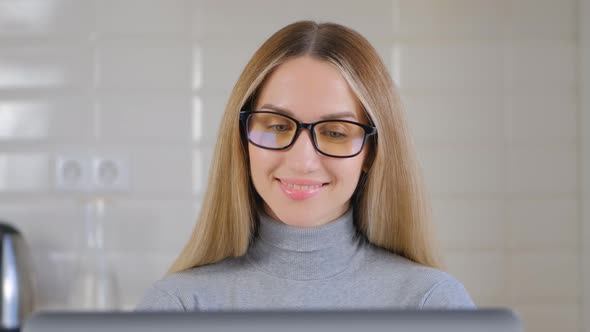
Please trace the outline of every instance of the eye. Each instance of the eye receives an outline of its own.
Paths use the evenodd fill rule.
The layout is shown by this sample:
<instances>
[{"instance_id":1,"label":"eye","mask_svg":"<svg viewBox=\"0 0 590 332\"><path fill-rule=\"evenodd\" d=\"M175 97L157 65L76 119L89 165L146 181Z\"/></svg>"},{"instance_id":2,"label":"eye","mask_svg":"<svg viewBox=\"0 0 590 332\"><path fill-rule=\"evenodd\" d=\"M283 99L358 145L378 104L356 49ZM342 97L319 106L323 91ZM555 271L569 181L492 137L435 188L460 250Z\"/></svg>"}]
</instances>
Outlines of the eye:
<instances>
[{"instance_id":1,"label":"eye","mask_svg":"<svg viewBox=\"0 0 590 332\"><path fill-rule=\"evenodd\" d=\"M345 137L346 135L342 133L340 133L336 131L329 131L325 133L329 136L328 137L334 138L338 138Z\"/></svg>"},{"instance_id":2,"label":"eye","mask_svg":"<svg viewBox=\"0 0 590 332\"><path fill-rule=\"evenodd\" d=\"M280 124L276 125L270 125L269 128L275 130L273 131L282 132L288 131L290 130L290 126L285 124Z\"/></svg>"},{"instance_id":3,"label":"eye","mask_svg":"<svg viewBox=\"0 0 590 332\"><path fill-rule=\"evenodd\" d=\"M346 134L340 132L332 131L326 131L322 133L322 134L329 137L330 138L342 138L346 137Z\"/></svg>"}]
</instances>

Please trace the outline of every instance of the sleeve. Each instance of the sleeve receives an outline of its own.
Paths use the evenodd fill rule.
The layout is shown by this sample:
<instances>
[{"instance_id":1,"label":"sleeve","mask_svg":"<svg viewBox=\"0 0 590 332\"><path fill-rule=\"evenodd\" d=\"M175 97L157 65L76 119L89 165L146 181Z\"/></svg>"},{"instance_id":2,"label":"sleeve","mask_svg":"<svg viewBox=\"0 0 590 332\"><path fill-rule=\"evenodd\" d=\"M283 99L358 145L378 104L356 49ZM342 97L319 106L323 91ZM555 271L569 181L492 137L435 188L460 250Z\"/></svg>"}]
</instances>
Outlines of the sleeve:
<instances>
[{"instance_id":1,"label":"sleeve","mask_svg":"<svg viewBox=\"0 0 590 332\"><path fill-rule=\"evenodd\" d=\"M476 309L475 305L465 288L460 282L450 276L434 284L426 293L422 299L421 304L421 309Z\"/></svg>"},{"instance_id":2,"label":"sleeve","mask_svg":"<svg viewBox=\"0 0 590 332\"><path fill-rule=\"evenodd\" d=\"M142 300L140 301L135 310L138 311L186 311L186 309L181 302L177 297L153 285L145 294Z\"/></svg>"}]
</instances>

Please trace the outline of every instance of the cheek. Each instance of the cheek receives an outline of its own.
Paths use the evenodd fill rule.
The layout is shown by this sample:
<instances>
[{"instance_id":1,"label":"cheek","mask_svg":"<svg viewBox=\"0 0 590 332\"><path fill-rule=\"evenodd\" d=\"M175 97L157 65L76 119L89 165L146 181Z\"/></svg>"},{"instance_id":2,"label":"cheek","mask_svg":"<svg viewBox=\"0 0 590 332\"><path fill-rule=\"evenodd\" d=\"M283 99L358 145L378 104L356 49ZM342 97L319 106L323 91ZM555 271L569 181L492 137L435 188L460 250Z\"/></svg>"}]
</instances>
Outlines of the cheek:
<instances>
[{"instance_id":1,"label":"cheek","mask_svg":"<svg viewBox=\"0 0 590 332\"><path fill-rule=\"evenodd\" d=\"M256 188L259 189L261 182L268 177L271 173L277 162L276 159L276 156L268 152L273 152L255 147L250 144L249 147L249 152L250 168L252 180Z\"/></svg>"},{"instance_id":2,"label":"cheek","mask_svg":"<svg viewBox=\"0 0 590 332\"><path fill-rule=\"evenodd\" d=\"M359 179L363 165L363 159L360 155L356 157L349 159L337 159L330 165L330 169L334 177L336 178L340 185L353 190L355 189Z\"/></svg>"},{"instance_id":3,"label":"cheek","mask_svg":"<svg viewBox=\"0 0 590 332\"><path fill-rule=\"evenodd\" d=\"M260 163L260 157L257 152L256 149L249 145L249 160L250 166L251 176L255 185L256 185L258 174L262 172L261 167L263 164Z\"/></svg>"}]
</instances>

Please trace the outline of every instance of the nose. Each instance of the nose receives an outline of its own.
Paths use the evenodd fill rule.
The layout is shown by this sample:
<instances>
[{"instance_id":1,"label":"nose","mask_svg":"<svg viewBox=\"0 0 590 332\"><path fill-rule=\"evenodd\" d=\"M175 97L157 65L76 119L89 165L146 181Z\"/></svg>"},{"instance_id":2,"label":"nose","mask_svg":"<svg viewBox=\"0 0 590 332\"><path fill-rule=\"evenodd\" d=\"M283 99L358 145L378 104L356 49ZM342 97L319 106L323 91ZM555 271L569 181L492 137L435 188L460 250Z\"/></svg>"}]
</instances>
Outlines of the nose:
<instances>
[{"instance_id":1,"label":"nose","mask_svg":"<svg viewBox=\"0 0 590 332\"><path fill-rule=\"evenodd\" d=\"M310 130L303 129L299 134L295 141L289 150L286 152L289 163L296 171L307 173L311 172L319 167L320 153L315 148Z\"/></svg>"}]
</instances>

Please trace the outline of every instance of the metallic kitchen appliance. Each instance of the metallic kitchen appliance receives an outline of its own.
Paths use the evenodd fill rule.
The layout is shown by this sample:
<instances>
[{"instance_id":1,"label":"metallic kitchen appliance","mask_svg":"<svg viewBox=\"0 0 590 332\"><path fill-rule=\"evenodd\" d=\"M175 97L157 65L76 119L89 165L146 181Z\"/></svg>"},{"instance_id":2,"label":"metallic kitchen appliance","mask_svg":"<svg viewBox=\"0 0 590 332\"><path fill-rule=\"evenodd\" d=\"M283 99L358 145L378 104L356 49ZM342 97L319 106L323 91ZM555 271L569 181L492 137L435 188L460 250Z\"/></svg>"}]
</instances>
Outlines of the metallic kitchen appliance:
<instances>
[{"instance_id":1,"label":"metallic kitchen appliance","mask_svg":"<svg viewBox=\"0 0 590 332\"><path fill-rule=\"evenodd\" d=\"M0 331L17 331L21 328L22 322L33 312L33 291L32 272L30 266L31 263L28 249L20 232L14 227L9 224L0 221L0 320Z\"/></svg>"}]
</instances>

